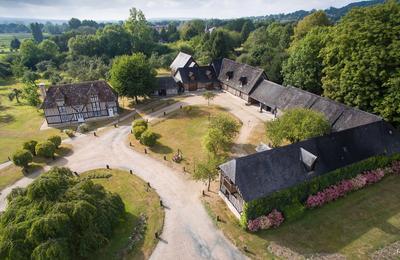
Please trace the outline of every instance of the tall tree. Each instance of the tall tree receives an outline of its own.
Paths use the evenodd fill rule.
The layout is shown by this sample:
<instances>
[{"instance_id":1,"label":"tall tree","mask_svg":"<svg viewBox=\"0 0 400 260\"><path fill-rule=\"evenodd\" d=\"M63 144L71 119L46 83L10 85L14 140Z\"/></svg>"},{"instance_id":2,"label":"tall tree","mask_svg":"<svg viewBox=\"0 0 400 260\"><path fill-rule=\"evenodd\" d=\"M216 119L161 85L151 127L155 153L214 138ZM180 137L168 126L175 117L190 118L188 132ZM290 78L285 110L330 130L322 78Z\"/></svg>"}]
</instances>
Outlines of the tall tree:
<instances>
[{"instance_id":1,"label":"tall tree","mask_svg":"<svg viewBox=\"0 0 400 260\"><path fill-rule=\"evenodd\" d=\"M253 31L243 45L244 54L237 60L255 66L259 66L263 68L270 80L278 83L282 83L283 79L281 72L283 62L287 57L286 49L289 47L290 39L293 29L291 24L272 23L267 27L263 26Z\"/></svg>"},{"instance_id":2,"label":"tall tree","mask_svg":"<svg viewBox=\"0 0 400 260\"><path fill-rule=\"evenodd\" d=\"M398 32L400 27L400 4L396 1L389 1L384 4L377 5L372 7L352 9L332 30L325 47L322 51L324 67L323 71L325 75L322 80L325 96L356 107L382 115L385 119L400 124L400 114L398 109L400 101L397 89L394 85L398 82L400 63L400 40Z\"/></svg>"},{"instance_id":3,"label":"tall tree","mask_svg":"<svg viewBox=\"0 0 400 260\"><path fill-rule=\"evenodd\" d=\"M268 139L271 140L273 146L280 146L284 141L288 141L291 143L297 142L314 137L323 135L329 133L330 129L330 124L322 113L314 111L309 109L299 108L294 108L286 111L284 115L277 119L266 124L266 131Z\"/></svg>"},{"instance_id":4,"label":"tall tree","mask_svg":"<svg viewBox=\"0 0 400 260\"><path fill-rule=\"evenodd\" d=\"M139 96L144 96L148 95L154 91L156 79L155 80L156 73L146 58L144 54L137 53L130 56L125 55L117 57L114 61L110 72L112 87L117 91L119 95L129 97L135 98L137 103Z\"/></svg>"},{"instance_id":5,"label":"tall tree","mask_svg":"<svg viewBox=\"0 0 400 260\"><path fill-rule=\"evenodd\" d=\"M42 53L41 49L38 46L32 39L25 39L21 44L19 54L20 54L21 64L29 68L34 69L35 65L39 62L41 61Z\"/></svg>"},{"instance_id":6,"label":"tall tree","mask_svg":"<svg viewBox=\"0 0 400 260\"><path fill-rule=\"evenodd\" d=\"M293 41L296 42L301 39L310 31L314 28L320 26L327 26L331 24L330 20L329 19L324 11L320 10L313 13L305 17L301 20L298 23L294 28L294 30Z\"/></svg>"},{"instance_id":7,"label":"tall tree","mask_svg":"<svg viewBox=\"0 0 400 260\"><path fill-rule=\"evenodd\" d=\"M132 52L142 52L147 54L151 53L151 47L154 42L152 30L145 17L144 13L140 10L135 8L130 8L130 15L126 22L125 20L124 26L131 35L133 39L132 40Z\"/></svg>"},{"instance_id":8,"label":"tall tree","mask_svg":"<svg viewBox=\"0 0 400 260\"><path fill-rule=\"evenodd\" d=\"M80 27L81 25L81 21L79 19L75 18L71 18L68 23L68 24L71 30L72 29L76 29Z\"/></svg>"},{"instance_id":9,"label":"tall tree","mask_svg":"<svg viewBox=\"0 0 400 260\"><path fill-rule=\"evenodd\" d=\"M15 51L19 49L21 44L21 43L18 38L15 37L11 40L10 45L10 49L13 51Z\"/></svg>"},{"instance_id":10,"label":"tall tree","mask_svg":"<svg viewBox=\"0 0 400 260\"><path fill-rule=\"evenodd\" d=\"M35 42L39 43L43 41L43 36L42 29L43 25L38 23L31 23L30 26L30 30L31 28L32 35L35 41Z\"/></svg>"},{"instance_id":11,"label":"tall tree","mask_svg":"<svg viewBox=\"0 0 400 260\"><path fill-rule=\"evenodd\" d=\"M213 155L209 155L207 160L199 163L195 171L192 176L194 180L207 182L207 190L210 191L210 187L211 181L214 181L219 175L218 166L223 163L223 159L219 157Z\"/></svg>"},{"instance_id":12,"label":"tall tree","mask_svg":"<svg viewBox=\"0 0 400 260\"><path fill-rule=\"evenodd\" d=\"M325 46L325 39L328 33L328 29L324 27L316 27L309 32L305 37L299 40L297 44L289 48L289 58L284 62L282 70L285 85L290 85L298 87L317 94L322 94L323 90L321 81L322 77L322 68L323 70L322 58L320 54L321 49Z\"/></svg>"},{"instance_id":13,"label":"tall tree","mask_svg":"<svg viewBox=\"0 0 400 260\"><path fill-rule=\"evenodd\" d=\"M242 42L245 42L250 34L251 32L255 30L255 27L252 21L250 19L243 24L240 34L241 32L241 38Z\"/></svg>"}]
</instances>

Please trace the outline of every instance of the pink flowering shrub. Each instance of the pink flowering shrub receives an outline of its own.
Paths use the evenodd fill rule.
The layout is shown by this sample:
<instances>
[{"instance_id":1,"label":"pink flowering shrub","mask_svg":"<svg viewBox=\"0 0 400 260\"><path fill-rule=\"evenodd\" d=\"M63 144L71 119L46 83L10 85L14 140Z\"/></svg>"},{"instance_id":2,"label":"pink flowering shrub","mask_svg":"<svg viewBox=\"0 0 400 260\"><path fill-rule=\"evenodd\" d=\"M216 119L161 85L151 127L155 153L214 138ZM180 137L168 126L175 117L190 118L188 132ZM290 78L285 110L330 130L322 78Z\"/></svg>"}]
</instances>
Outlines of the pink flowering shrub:
<instances>
[{"instance_id":1,"label":"pink flowering shrub","mask_svg":"<svg viewBox=\"0 0 400 260\"><path fill-rule=\"evenodd\" d=\"M274 227L278 227L284 222L284 218L282 213L275 209L272 212L267 215L259 217L255 219L248 222L248 227L249 231L254 232L256 232L261 229L262 230L268 229Z\"/></svg>"},{"instance_id":2,"label":"pink flowering shrub","mask_svg":"<svg viewBox=\"0 0 400 260\"><path fill-rule=\"evenodd\" d=\"M319 207L327 203L335 200L346 195L347 194L352 191L358 190L366 186L380 181L385 175L385 173L392 172L396 172L396 169L400 174L400 162L396 162L392 164L391 170L383 169L379 168L377 169L364 172L349 180L342 180L339 184L333 185L321 191L314 195L309 196L306 201L306 208L312 208Z\"/></svg>"}]
</instances>

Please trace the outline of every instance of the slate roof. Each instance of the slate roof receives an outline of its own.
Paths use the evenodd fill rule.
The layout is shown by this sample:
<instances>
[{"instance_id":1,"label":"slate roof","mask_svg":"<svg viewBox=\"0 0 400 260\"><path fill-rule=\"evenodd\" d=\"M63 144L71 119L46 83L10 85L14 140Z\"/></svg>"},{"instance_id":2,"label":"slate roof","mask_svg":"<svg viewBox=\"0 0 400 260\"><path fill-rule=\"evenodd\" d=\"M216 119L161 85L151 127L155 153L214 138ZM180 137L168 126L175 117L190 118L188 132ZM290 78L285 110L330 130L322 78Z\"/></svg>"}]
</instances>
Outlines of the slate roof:
<instances>
[{"instance_id":1,"label":"slate roof","mask_svg":"<svg viewBox=\"0 0 400 260\"><path fill-rule=\"evenodd\" d=\"M202 66L198 67L190 67L180 68L177 70L175 78L177 78L178 74L180 75L180 79L182 80L182 83L189 83L194 81L197 82L204 83L219 82L213 67L209 66ZM191 80L190 74L194 75L194 80ZM209 76L206 74L210 72Z\"/></svg>"},{"instance_id":2,"label":"slate roof","mask_svg":"<svg viewBox=\"0 0 400 260\"><path fill-rule=\"evenodd\" d=\"M90 93L94 93L97 94L100 102L112 102L118 100L118 96L114 90L110 86L106 81L92 81L90 82L74 83L70 84L58 85L50 86L46 92L46 96L42 105L40 107L44 109L49 108L53 108L57 107L56 100L59 99L64 99L65 105L68 106L72 106L86 104L90 101Z\"/></svg>"},{"instance_id":3,"label":"slate roof","mask_svg":"<svg viewBox=\"0 0 400 260\"><path fill-rule=\"evenodd\" d=\"M218 79L224 84L229 86L246 94L250 94L250 93L261 79L266 78L263 70L246 64L239 63L229 59L224 58L222 61L220 71L218 75ZM247 83L242 86L240 79L245 76ZM231 77L229 80L228 75L231 72Z\"/></svg>"},{"instance_id":4,"label":"slate roof","mask_svg":"<svg viewBox=\"0 0 400 260\"><path fill-rule=\"evenodd\" d=\"M323 113L331 125L333 131L339 131L362 125L363 125L382 120L379 116L353 108L329 99L314 94L301 89L289 86L290 87L285 87L267 80L263 80L255 89L251 94L250 97L268 106L282 110L298 107L311 109Z\"/></svg>"},{"instance_id":5,"label":"slate roof","mask_svg":"<svg viewBox=\"0 0 400 260\"><path fill-rule=\"evenodd\" d=\"M173 77L169 76L163 76L161 77L157 77L158 85L158 89L174 89L178 88L178 86Z\"/></svg>"},{"instance_id":6,"label":"slate roof","mask_svg":"<svg viewBox=\"0 0 400 260\"><path fill-rule=\"evenodd\" d=\"M180 68L187 67L192 67L196 65L197 65L195 61L191 55L181 52L180 51L170 66L171 70L174 71L175 71Z\"/></svg>"},{"instance_id":7,"label":"slate roof","mask_svg":"<svg viewBox=\"0 0 400 260\"><path fill-rule=\"evenodd\" d=\"M236 185L244 200L249 201L267 196L277 191L302 183L315 177L366 159L378 155L387 154L391 154L400 152L400 133L393 127L383 121L379 121L370 124L361 126L319 137L314 138L286 146L235 159L221 165L220 168L227 177ZM308 172L305 166L301 160L301 148L317 156L315 167L313 172Z\"/></svg>"}]
</instances>

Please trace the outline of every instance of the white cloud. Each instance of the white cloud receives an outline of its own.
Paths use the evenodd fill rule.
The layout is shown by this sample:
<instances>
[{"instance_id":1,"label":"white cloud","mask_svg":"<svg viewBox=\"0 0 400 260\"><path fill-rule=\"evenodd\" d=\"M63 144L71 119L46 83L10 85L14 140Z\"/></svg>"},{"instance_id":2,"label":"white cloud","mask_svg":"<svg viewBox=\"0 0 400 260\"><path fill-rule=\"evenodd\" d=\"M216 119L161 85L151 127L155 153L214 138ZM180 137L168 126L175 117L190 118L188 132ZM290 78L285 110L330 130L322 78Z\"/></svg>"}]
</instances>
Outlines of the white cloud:
<instances>
[{"instance_id":1,"label":"white cloud","mask_svg":"<svg viewBox=\"0 0 400 260\"><path fill-rule=\"evenodd\" d=\"M110 0L106 1L94 0L0 0L0 16L11 17L68 19L72 17L77 17L83 19L110 20L113 19L118 20L125 19L129 13L129 8L134 6L142 10L148 18L165 18L188 17L211 18L227 18L264 15L271 14L292 12L298 10L324 9L332 6L339 7L354 1L350 0L134 0Z\"/></svg>"}]
</instances>

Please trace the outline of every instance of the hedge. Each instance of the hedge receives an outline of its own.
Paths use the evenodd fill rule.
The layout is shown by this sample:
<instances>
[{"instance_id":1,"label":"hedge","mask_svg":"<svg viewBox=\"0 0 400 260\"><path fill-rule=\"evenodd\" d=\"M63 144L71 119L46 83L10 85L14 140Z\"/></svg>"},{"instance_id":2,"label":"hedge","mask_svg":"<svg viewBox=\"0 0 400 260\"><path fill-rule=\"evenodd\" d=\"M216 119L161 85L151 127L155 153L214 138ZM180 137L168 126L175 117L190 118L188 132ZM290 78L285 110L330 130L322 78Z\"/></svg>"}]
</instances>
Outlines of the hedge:
<instances>
[{"instance_id":1,"label":"hedge","mask_svg":"<svg viewBox=\"0 0 400 260\"><path fill-rule=\"evenodd\" d=\"M386 167L394 161L400 160L400 154L395 154L390 156L376 156L331 172L314 178L299 185L273 193L272 195L245 203L243 207L242 215L240 220L242 227L246 227L249 219L251 220L270 212L274 209L276 209L284 213L286 219L297 219L304 211L298 206L304 204L310 194L314 194L345 179L350 179L356 177L360 172Z\"/></svg>"}]
</instances>

